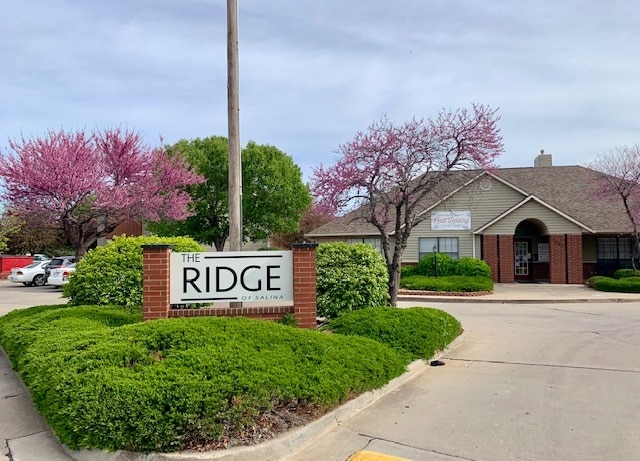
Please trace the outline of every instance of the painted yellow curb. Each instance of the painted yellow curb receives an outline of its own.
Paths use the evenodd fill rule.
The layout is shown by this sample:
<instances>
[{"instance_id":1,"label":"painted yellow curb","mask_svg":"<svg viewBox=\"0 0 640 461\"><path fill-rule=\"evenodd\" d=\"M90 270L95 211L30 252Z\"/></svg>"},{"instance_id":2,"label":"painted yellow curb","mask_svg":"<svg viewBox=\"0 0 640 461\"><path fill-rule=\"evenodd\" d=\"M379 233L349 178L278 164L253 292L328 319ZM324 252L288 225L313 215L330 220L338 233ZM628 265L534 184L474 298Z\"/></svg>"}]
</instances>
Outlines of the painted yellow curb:
<instances>
[{"instance_id":1,"label":"painted yellow curb","mask_svg":"<svg viewBox=\"0 0 640 461\"><path fill-rule=\"evenodd\" d=\"M369 451L360 451L349 457L347 461L409 461L407 459L375 452Z\"/></svg>"}]
</instances>

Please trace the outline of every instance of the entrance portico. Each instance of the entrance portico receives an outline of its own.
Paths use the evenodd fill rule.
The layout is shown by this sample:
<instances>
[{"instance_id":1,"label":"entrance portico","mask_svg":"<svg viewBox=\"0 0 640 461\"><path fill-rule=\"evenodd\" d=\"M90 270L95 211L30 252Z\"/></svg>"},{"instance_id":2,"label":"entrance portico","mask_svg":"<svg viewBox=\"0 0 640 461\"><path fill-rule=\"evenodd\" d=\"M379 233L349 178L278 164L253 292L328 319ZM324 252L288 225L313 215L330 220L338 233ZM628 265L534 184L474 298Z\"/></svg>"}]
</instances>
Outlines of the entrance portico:
<instances>
[{"instance_id":1,"label":"entrance portico","mask_svg":"<svg viewBox=\"0 0 640 461\"><path fill-rule=\"evenodd\" d=\"M520 235L482 235L482 258L490 265L494 282L504 283L521 282L547 282L555 284L583 284L582 234Z\"/></svg>"}]
</instances>

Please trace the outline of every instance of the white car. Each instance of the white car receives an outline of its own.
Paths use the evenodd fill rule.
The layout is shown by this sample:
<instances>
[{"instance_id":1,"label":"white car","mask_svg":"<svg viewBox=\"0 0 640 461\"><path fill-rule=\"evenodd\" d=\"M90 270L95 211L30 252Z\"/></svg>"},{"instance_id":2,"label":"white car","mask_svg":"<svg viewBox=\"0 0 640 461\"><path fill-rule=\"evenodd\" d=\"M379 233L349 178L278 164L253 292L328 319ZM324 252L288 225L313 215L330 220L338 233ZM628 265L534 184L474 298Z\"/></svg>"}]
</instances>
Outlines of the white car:
<instances>
[{"instance_id":1,"label":"white car","mask_svg":"<svg viewBox=\"0 0 640 461\"><path fill-rule=\"evenodd\" d=\"M50 260L44 260L42 261L35 261L25 267L19 268L12 268L8 278L8 280L14 283L22 283L26 286L43 286L45 283L45 268L49 261Z\"/></svg>"},{"instance_id":2,"label":"white car","mask_svg":"<svg viewBox=\"0 0 640 461\"><path fill-rule=\"evenodd\" d=\"M68 282L69 277L75 269L76 264L74 263L67 266L54 269L52 269L50 273L46 283L49 285L60 287Z\"/></svg>"}]
</instances>

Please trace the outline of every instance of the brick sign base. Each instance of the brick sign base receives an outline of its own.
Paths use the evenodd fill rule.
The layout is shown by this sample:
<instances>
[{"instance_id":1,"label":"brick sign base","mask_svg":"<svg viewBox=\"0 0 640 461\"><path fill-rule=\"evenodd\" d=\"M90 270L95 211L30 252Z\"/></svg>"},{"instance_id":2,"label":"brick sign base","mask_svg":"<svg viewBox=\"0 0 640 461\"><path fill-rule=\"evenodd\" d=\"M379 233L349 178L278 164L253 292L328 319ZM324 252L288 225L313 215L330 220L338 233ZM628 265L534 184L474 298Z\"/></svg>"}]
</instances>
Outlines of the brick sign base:
<instances>
[{"instance_id":1,"label":"brick sign base","mask_svg":"<svg viewBox=\"0 0 640 461\"><path fill-rule=\"evenodd\" d=\"M316 328L316 250L317 244L293 244L293 273L294 295L293 306L267 306L208 308L183 308L177 309L171 308L169 291L170 261L171 245L143 245L143 320L150 320L164 318L210 316L243 316L251 318L272 320L277 321L287 314L294 314L300 328Z\"/></svg>"}]
</instances>

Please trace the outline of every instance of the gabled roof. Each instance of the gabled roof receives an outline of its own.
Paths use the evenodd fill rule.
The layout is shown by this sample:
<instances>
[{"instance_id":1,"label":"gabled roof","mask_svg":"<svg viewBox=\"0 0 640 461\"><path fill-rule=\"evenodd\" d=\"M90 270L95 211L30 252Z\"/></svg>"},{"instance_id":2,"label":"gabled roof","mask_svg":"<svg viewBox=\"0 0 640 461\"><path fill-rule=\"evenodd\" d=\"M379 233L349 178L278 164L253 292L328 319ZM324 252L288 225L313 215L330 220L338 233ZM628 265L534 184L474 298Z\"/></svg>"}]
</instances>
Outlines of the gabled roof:
<instances>
[{"instance_id":1,"label":"gabled roof","mask_svg":"<svg viewBox=\"0 0 640 461\"><path fill-rule=\"evenodd\" d=\"M630 227L622 205L619 200L608 202L597 198L595 190L600 173L581 166L554 166L542 167L530 167L498 169L490 173L480 170L452 171L454 180L449 183L448 189L425 199L421 205L422 213L427 212L470 183L485 175L489 176L523 194L523 200L516 208L527 202L532 200L550 209L583 228L585 232L606 233L628 233ZM362 212L356 210L307 234L311 237L331 237L349 235L378 235L377 229L362 218ZM487 223L477 231L479 232L490 223ZM504 210L501 216L509 210Z\"/></svg>"},{"instance_id":2,"label":"gabled roof","mask_svg":"<svg viewBox=\"0 0 640 461\"><path fill-rule=\"evenodd\" d=\"M507 183L522 190L528 195L532 195L547 205L578 222L581 226L589 229L597 233L624 233L629 232L629 223L620 200L606 201L597 197L596 189L599 182L601 173L581 166L552 166L550 167L511 168L497 170L495 175Z\"/></svg>"},{"instance_id":3,"label":"gabled roof","mask_svg":"<svg viewBox=\"0 0 640 461\"><path fill-rule=\"evenodd\" d=\"M515 205L502 213L490 221L474 231L474 234L481 234L488 228L521 207L528 203L533 201L550 210L560 215L569 221L589 232L596 233L595 231L569 216L542 201L533 195L528 195L525 199Z\"/></svg>"}]
</instances>

